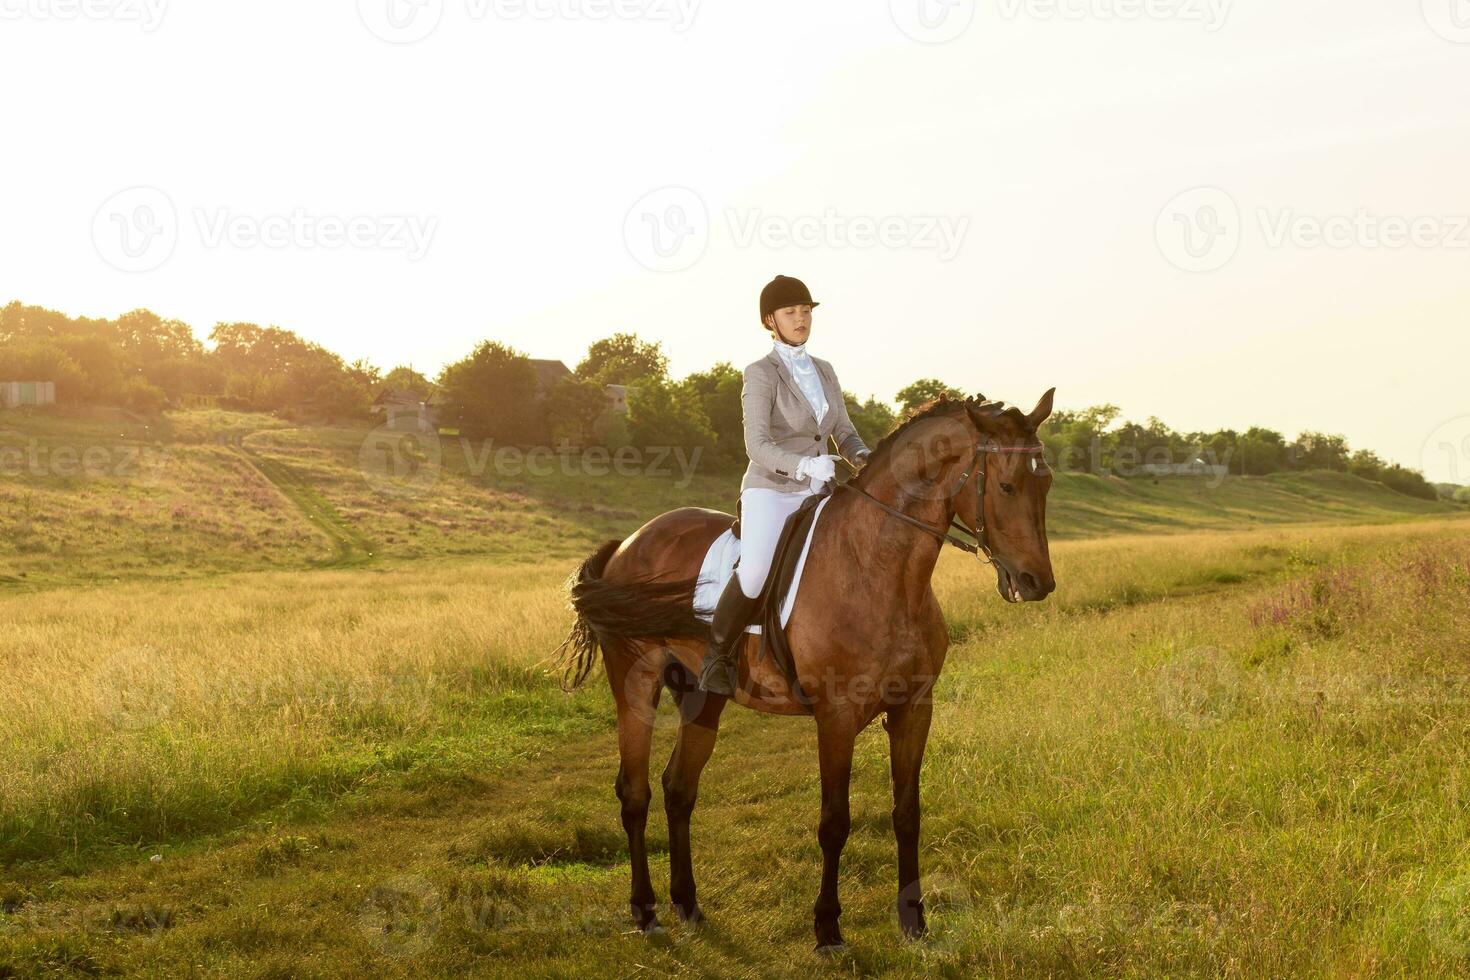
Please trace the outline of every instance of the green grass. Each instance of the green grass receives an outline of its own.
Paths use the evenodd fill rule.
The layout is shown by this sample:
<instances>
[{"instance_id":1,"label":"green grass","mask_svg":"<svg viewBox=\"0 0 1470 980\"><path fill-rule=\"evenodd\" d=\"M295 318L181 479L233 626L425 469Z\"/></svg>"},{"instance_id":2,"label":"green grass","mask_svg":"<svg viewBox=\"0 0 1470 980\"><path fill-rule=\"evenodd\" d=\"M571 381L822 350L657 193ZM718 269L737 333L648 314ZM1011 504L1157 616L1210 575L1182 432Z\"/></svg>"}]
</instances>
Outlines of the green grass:
<instances>
[{"instance_id":1,"label":"green grass","mask_svg":"<svg viewBox=\"0 0 1470 980\"><path fill-rule=\"evenodd\" d=\"M810 907L817 884L815 743L809 719L771 719L732 707L694 819L695 860L710 925L645 940L625 923L628 866L612 788L617 746L606 684L564 696L543 661L568 622L556 589L566 563L471 563L256 574L0 597L0 667L6 689L27 692L0 720L0 841L0 972L248 976L564 976L574 974L1077 976L1447 975L1470 965L1463 894L1470 891L1470 722L1463 624L1470 611L1470 525L1435 521L1383 526L1282 528L1058 542L1058 592L1044 605L1005 606L971 558L946 554L935 583L956 639L940 686L924 786L923 852L935 939L904 944L890 920L894 876L885 742L877 725L860 740L842 895L851 952L828 962L811 956ZM659 895L667 897L667 844L656 787L649 841ZM669 751L673 718L661 710L655 755Z\"/></svg>"},{"instance_id":2,"label":"green grass","mask_svg":"<svg viewBox=\"0 0 1470 980\"><path fill-rule=\"evenodd\" d=\"M890 920L894 874L885 740L876 725L860 739L842 897L851 952L822 962L810 955L810 909L817 883L815 743L811 723L731 709L695 815L693 848L709 927L647 939L628 932L628 863L611 784L617 768L612 698L599 674L579 695L563 695L547 659L570 623L559 584L589 548L677 505L732 509L740 472L539 475L481 463L486 446L442 439L438 457L355 427L302 428L244 412L183 412L150 421L114 412L15 412L0 416L0 443L48 461L0 479L0 688L10 693L0 720L0 975L245 976L888 975L995 976L1435 976L1470 972L1469 657L1470 531L1464 508L1419 501L1340 473L1206 481L1058 476L1048 512L1059 589L1046 604L1007 606L994 593L992 573L956 552L945 553L934 580L952 636L925 773L923 850L934 940L906 945ZM667 843L656 786L649 841L659 895L667 897ZM54 452L88 452L103 465L67 474ZM655 754L668 753L674 718L661 709Z\"/></svg>"}]
</instances>

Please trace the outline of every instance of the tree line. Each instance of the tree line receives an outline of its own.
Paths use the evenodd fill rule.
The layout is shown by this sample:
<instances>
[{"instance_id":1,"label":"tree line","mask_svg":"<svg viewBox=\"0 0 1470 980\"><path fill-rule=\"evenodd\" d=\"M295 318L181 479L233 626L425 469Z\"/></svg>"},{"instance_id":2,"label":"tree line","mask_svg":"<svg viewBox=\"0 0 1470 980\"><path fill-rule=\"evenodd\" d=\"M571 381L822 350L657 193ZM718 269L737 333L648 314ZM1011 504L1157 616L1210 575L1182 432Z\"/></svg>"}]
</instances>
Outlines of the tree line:
<instances>
[{"instance_id":1,"label":"tree line","mask_svg":"<svg viewBox=\"0 0 1470 980\"><path fill-rule=\"evenodd\" d=\"M594 342L570 374L544 391L527 354L488 339L431 378L403 365L385 372L363 360L350 361L283 328L245 323L218 323L203 344L187 324L138 309L112 320L81 318L14 302L0 309L0 380L50 380L62 403L114 405L149 414L204 398L223 407L334 421L368 419L373 400L386 389L402 389L436 401L440 426L458 428L463 434L521 446L566 440L576 444L700 447L713 460L744 466L740 371L727 360L675 380L660 345L623 332ZM1146 423L1118 422L1117 406L1055 411L1041 433L1050 460L1063 471L1133 475L1149 463L1185 463L1198 458L1240 476L1322 469L1357 475L1425 500L1451 496L1462 488L1433 486L1416 471L1382 460L1370 450L1351 450L1343 436L1307 431L1292 440L1269 428L1178 433L1153 416ZM936 379L921 379L897 392L893 403L842 393L850 418L870 447L910 411L941 394L962 398L963 392ZM607 384L627 386L627 413L608 412Z\"/></svg>"}]
</instances>

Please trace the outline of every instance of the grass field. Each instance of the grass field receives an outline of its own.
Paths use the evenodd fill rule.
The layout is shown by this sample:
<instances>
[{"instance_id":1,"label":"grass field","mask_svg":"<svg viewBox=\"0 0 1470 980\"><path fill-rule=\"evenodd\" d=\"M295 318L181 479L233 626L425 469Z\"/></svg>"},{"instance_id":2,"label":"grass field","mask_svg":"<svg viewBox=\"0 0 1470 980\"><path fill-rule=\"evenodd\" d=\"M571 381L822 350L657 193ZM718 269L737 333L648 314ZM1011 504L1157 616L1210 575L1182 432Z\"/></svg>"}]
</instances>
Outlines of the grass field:
<instances>
[{"instance_id":1,"label":"grass field","mask_svg":"<svg viewBox=\"0 0 1470 980\"><path fill-rule=\"evenodd\" d=\"M109 410L63 412L23 410L0 415L0 588L39 588L143 579L166 580L237 571L372 565L394 567L427 559L446 562L492 558L511 564L578 558L609 537L621 537L655 513L695 504L733 513L742 470L647 452L620 470L606 459L528 460L516 449L445 436L428 445L365 427L296 427L269 416L222 411L171 412L152 421ZM1212 482L1197 478L1135 479L1059 473L1050 496L1049 521L1053 540L1292 523L1376 523L1470 512L1470 507L1418 500L1344 473L1312 472Z\"/></svg>"},{"instance_id":2,"label":"grass field","mask_svg":"<svg viewBox=\"0 0 1470 980\"><path fill-rule=\"evenodd\" d=\"M1470 973L1470 524L1459 515L1324 474L1220 486L1062 479L1051 511L1058 590L1045 604L1006 606L993 591L993 575L956 551L944 555L934 580L953 637L925 767L922 849L933 939L906 944L891 918L895 875L885 738L876 726L860 738L842 892L849 953L825 960L811 954L810 910L818 883L816 748L812 723L729 709L694 819L694 859L708 925L644 938L626 921L628 866L612 785L617 766L612 701L599 672L580 694L562 694L548 659L571 621L558 586L585 547L558 534L617 535L693 494L729 495L728 477L610 479L607 494L578 482L440 473L429 494L382 496L351 466L362 433L264 428L254 418L197 412L171 421L170 452L199 449L206 501L232 486L269 492L257 509L224 505L227 531L182 517L150 567L104 574L145 533L127 526L161 495L187 493L188 481L90 477L100 485L6 479L3 492L28 494L53 517L32 522L33 550L5 553L28 577L0 593L0 890L0 976L1044 976L1440 976ZM656 783L649 829L655 886L667 900L667 845ZM52 545L101 528L118 533L65 569ZM241 554L229 534L255 534L256 522L279 533L281 545ZM664 705L655 759L671 749L674 718ZM64 507L70 492L90 495L103 517ZM464 508L506 528L468 525Z\"/></svg>"}]
</instances>

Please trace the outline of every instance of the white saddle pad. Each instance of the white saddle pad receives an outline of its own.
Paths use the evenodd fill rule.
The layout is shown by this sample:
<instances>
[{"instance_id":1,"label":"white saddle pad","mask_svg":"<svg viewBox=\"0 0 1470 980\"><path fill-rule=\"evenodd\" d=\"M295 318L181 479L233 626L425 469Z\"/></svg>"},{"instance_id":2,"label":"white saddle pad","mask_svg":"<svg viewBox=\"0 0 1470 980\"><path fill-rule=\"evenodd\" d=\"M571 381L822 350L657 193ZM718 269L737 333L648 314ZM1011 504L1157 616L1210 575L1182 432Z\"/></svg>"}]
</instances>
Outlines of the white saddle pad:
<instances>
[{"instance_id":1,"label":"white saddle pad","mask_svg":"<svg viewBox=\"0 0 1470 980\"><path fill-rule=\"evenodd\" d=\"M704 558L694 596L695 616L707 622L712 621L714 608L726 584L733 574L741 543L728 528L711 545ZM814 532L824 507L831 498L830 493L818 505L800 554L791 586L782 604L780 620L783 627L787 625L799 587ZM745 632L759 634L762 630L760 624L750 624Z\"/></svg>"}]
</instances>

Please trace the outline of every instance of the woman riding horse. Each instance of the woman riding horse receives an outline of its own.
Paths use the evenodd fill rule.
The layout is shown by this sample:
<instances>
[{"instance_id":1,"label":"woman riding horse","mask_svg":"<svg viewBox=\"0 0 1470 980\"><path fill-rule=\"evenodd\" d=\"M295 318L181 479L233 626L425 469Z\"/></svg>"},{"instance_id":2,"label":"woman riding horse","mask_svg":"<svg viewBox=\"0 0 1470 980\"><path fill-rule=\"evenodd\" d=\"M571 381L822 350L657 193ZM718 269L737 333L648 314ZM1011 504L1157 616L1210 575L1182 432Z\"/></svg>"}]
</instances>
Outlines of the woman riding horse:
<instances>
[{"instance_id":1,"label":"woman riding horse","mask_svg":"<svg viewBox=\"0 0 1470 980\"><path fill-rule=\"evenodd\" d=\"M803 281L778 274L760 293L760 319L773 338L773 351L745 368L742 394L744 441L750 461L742 480L740 498L741 534L737 573L727 583L715 607L707 652L699 679L699 688L714 694L733 696L737 679L734 649L756 610L782 529L789 516L827 481L834 479L836 455L822 455L826 437L836 437L840 452L857 468L870 453L850 420L835 371L828 361L811 356L807 350L815 303Z\"/></svg>"}]
</instances>

